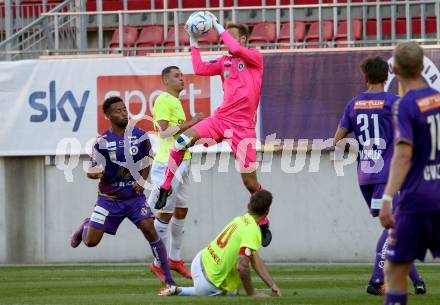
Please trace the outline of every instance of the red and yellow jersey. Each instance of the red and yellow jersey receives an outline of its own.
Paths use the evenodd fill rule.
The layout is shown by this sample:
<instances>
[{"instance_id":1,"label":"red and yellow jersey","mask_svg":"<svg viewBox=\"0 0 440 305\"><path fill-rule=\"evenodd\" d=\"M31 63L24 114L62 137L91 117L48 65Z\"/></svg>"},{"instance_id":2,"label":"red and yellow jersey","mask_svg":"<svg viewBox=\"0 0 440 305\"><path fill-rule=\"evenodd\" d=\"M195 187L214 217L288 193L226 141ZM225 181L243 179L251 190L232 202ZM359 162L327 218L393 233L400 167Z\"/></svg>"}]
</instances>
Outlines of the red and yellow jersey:
<instances>
[{"instance_id":1,"label":"red and yellow jersey","mask_svg":"<svg viewBox=\"0 0 440 305\"><path fill-rule=\"evenodd\" d=\"M261 232L259 227L254 218L249 213L242 216L234 218L210 244L202 251L202 262L208 279L217 287L227 291L231 291L237 288L240 283L240 278L237 269L237 263L241 248L247 248L257 252L261 246Z\"/></svg>"}]
</instances>

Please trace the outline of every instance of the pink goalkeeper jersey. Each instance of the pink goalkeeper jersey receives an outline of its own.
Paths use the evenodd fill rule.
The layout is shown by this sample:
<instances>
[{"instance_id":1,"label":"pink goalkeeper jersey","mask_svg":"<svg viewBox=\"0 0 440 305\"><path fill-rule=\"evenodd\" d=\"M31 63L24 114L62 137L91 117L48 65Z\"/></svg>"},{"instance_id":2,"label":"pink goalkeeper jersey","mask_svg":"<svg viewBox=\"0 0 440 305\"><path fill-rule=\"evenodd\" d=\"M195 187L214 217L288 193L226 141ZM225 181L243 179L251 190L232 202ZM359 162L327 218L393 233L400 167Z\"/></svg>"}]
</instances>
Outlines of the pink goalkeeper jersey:
<instances>
[{"instance_id":1,"label":"pink goalkeeper jersey","mask_svg":"<svg viewBox=\"0 0 440 305\"><path fill-rule=\"evenodd\" d=\"M240 126L251 128L255 128L256 120L256 113L259 103L263 72L263 58L261 53L255 49L249 49L242 46L226 31L221 34L222 39L233 56L223 56L215 60L208 62L202 62L199 48L191 48L193 68L196 75L210 76L219 75L221 76L224 95L223 103L215 110L215 116Z\"/></svg>"}]
</instances>

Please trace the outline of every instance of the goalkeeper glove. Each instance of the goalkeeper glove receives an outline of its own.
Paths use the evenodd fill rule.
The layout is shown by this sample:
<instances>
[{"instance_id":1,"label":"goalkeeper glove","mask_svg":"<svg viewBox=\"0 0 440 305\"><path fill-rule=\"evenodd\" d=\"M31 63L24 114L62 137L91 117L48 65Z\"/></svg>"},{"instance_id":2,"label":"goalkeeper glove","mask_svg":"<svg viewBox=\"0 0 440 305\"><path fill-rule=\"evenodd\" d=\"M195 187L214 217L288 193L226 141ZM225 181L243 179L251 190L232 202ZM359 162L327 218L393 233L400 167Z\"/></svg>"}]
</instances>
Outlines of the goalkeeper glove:
<instances>
[{"instance_id":1,"label":"goalkeeper glove","mask_svg":"<svg viewBox=\"0 0 440 305\"><path fill-rule=\"evenodd\" d=\"M225 30L224 27L219 23L217 17L212 13L208 11L206 13L211 16L212 20L213 26L220 36Z\"/></svg>"},{"instance_id":2,"label":"goalkeeper glove","mask_svg":"<svg viewBox=\"0 0 440 305\"><path fill-rule=\"evenodd\" d=\"M197 38L191 31L189 27L186 24L185 27L185 31L188 33L190 41L190 47L192 47L199 48Z\"/></svg>"}]
</instances>

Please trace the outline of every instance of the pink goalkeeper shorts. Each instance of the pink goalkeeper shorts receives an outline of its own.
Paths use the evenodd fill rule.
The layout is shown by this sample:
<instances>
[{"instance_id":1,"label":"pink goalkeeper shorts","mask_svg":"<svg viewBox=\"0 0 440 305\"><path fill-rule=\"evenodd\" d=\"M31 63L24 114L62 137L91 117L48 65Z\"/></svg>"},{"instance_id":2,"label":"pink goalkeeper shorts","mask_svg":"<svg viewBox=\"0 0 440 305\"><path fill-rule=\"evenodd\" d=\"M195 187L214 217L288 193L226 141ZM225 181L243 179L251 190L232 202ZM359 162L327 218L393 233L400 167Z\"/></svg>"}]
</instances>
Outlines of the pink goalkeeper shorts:
<instances>
[{"instance_id":1,"label":"pink goalkeeper shorts","mask_svg":"<svg viewBox=\"0 0 440 305\"><path fill-rule=\"evenodd\" d=\"M239 161L241 171L252 171L256 169L256 133L254 128L248 128L234 124L223 119L214 116L205 119L193 126L192 128L196 130L205 145L211 145L222 142L224 140L229 143L233 151L235 158Z\"/></svg>"}]
</instances>

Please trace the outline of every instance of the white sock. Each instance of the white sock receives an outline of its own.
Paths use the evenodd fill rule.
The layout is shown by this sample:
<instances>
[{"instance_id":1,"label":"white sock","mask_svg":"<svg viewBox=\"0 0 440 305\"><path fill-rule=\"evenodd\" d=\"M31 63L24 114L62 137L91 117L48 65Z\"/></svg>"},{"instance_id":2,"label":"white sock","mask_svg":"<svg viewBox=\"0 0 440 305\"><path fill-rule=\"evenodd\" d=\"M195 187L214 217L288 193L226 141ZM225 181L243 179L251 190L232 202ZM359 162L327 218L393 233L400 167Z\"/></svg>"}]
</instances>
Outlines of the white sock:
<instances>
[{"instance_id":1,"label":"white sock","mask_svg":"<svg viewBox=\"0 0 440 305\"><path fill-rule=\"evenodd\" d=\"M180 296L195 296L197 295L195 287L180 287L181 291L181 292L177 294Z\"/></svg>"},{"instance_id":2,"label":"white sock","mask_svg":"<svg viewBox=\"0 0 440 305\"><path fill-rule=\"evenodd\" d=\"M162 221L157 218L155 218L154 222L154 226L157 233L159 237L159 240L160 238L167 249L168 231L168 223L166 223ZM159 267L160 267L160 263L155 259L154 260L154 264Z\"/></svg>"},{"instance_id":3,"label":"white sock","mask_svg":"<svg viewBox=\"0 0 440 305\"><path fill-rule=\"evenodd\" d=\"M181 250L183 238L184 231L184 227L185 219L177 219L173 216L170 222L171 226L171 242L169 254L169 258L175 261L177 261L181 260Z\"/></svg>"}]
</instances>

